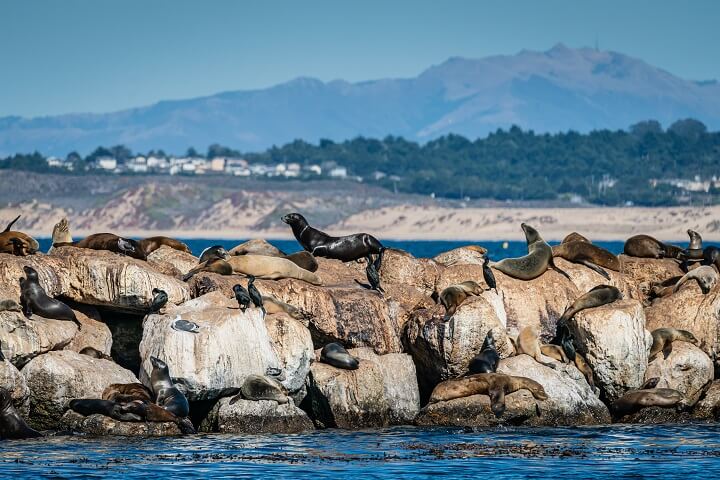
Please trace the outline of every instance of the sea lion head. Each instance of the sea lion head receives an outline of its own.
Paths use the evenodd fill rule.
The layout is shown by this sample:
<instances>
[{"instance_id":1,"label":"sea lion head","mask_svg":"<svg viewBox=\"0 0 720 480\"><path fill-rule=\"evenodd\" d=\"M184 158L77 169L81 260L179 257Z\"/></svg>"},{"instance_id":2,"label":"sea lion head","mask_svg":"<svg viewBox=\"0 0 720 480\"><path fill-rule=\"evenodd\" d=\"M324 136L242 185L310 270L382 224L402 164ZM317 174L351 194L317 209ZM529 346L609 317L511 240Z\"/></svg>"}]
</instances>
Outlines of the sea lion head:
<instances>
[{"instance_id":1,"label":"sea lion head","mask_svg":"<svg viewBox=\"0 0 720 480\"><path fill-rule=\"evenodd\" d=\"M25 266L24 265L23 270L26 276L27 280L34 282L38 282L39 280L38 274L36 270L29 266Z\"/></svg>"},{"instance_id":2,"label":"sea lion head","mask_svg":"<svg viewBox=\"0 0 720 480\"><path fill-rule=\"evenodd\" d=\"M483 344L481 350L492 349L496 349L495 341L495 337L492 329L490 329L487 333Z\"/></svg>"},{"instance_id":3,"label":"sea lion head","mask_svg":"<svg viewBox=\"0 0 720 480\"><path fill-rule=\"evenodd\" d=\"M522 222L521 226L524 232L526 237L526 241L528 245L532 244L538 241L543 241L538 232L538 231L529 225Z\"/></svg>"},{"instance_id":4,"label":"sea lion head","mask_svg":"<svg viewBox=\"0 0 720 480\"><path fill-rule=\"evenodd\" d=\"M702 248L702 239L699 233L688 228L687 233L690 238L690 243L688 248L691 249L697 250Z\"/></svg>"},{"instance_id":5,"label":"sea lion head","mask_svg":"<svg viewBox=\"0 0 720 480\"><path fill-rule=\"evenodd\" d=\"M678 331L684 340L695 345L699 345L699 342L692 332L685 330L678 330Z\"/></svg>"},{"instance_id":6,"label":"sea lion head","mask_svg":"<svg viewBox=\"0 0 720 480\"><path fill-rule=\"evenodd\" d=\"M167 364L163 361L157 358L158 357L151 356L150 360L153 367L152 375L153 379L156 377L156 372L165 376L169 376L169 369Z\"/></svg>"},{"instance_id":7,"label":"sea lion head","mask_svg":"<svg viewBox=\"0 0 720 480\"><path fill-rule=\"evenodd\" d=\"M220 245L214 245L204 250L201 254L199 261L199 263L203 263L212 260L229 260L230 256L226 249Z\"/></svg>"},{"instance_id":8,"label":"sea lion head","mask_svg":"<svg viewBox=\"0 0 720 480\"><path fill-rule=\"evenodd\" d=\"M296 226L303 227L308 224L305 218L301 214L297 213L289 213L280 218L283 222L291 226Z\"/></svg>"}]
</instances>

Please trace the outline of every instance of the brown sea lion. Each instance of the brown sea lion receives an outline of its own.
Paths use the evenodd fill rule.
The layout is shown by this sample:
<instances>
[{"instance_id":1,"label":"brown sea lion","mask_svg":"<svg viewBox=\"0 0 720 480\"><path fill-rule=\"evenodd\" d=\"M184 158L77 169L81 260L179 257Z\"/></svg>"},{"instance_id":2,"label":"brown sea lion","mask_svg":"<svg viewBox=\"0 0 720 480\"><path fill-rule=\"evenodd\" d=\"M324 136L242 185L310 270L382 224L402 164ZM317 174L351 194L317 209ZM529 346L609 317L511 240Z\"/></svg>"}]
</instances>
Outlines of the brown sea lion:
<instances>
[{"instance_id":1,"label":"brown sea lion","mask_svg":"<svg viewBox=\"0 0 720 480\"><path fill-rule=\"evenodd\" d=\"M673 293L676 293L684 283L692 279L696 280L703 294L707 294L717 284L719 276L717 270L712 266L704 265L690 271L680 278L673 288Z\"/></svg>"},{"instance_id":2,"label":"brown sea lion","mask_svg":"<svg viewBox=\"0 0 720 480\"><path fill-rule=\"evenodd\" d=\"M624 253L629 256L641 258L653 258L657 259L664 258L671 258L678 259L682 258L682 249L674 245L664 243L648 235L637 235L627 239L624 245Z\"/></svg>"},{"instance_id":3,"label":"brown sea lion","mask_svg":"<svg viewBox=\"0 0 720 480\"><path fill-rule=\"evenodd\" d=\"M186 282L190 280L195 275L202 272L215 273L222 275L233 275L233 267L226 261L219 258L210 258L210 259L196 267L195 267L182 277L182 280Z\"/></svg>"},{"instance_id":4,"label":"brown sea lion","mask_svg":"<svg viewBox=\"0 0 720 480\"><path fill-rule=\"evenodd\" d=\"M289 260L294 263L299 267L303 269L308 271L313 272L317 271L319 267L318 263L314 256L309 252L305 251L301 251L292 254L286 255L282 258Z\"/></svg>"},{"instance_id":5,"label":"brown sea lion","mask_svg":"<svg viewBox=\"0 0 720 480\"><path fill-rule=\"evenodd\" d=\"M152 392L141 383L131 383L129 384L111 384L103 390L101 397L104 400L108 400L120 403L125 403L137 400L150 403L152 402Z\"/></svg>"},{"instance_id":6,"label":"brown sea lion","mask_svg":"<svg viewBox=\"0 0 720 480\"><path fill-rule=\"evenodd\" d=\"M100 233L90 235L82 240L74 242L70 234L68 220L64 218L54 226L52 242L52 248L69 246L97 250L105 250L142 260L146 260L146 256L139 243L135 240L123 237L110 233Z\"/></svg>"},{"instance_id":7,"label":"brown sea lion","mask_svg":"<svg viewBox=\"0 0 720 480\"><path fill-rule=\"evenodd\" d=\"M102 352L91 346L86 346L77 353L84 355L89 356L93 358L106 360L113 361L112 357Z\"/></svg>"},{"instance_id":8,"label":"brown sea lion","mask_svg":"<svg viewBox=\"0 0 720 480\"><path fill-rule=\"evenodd\" d=\"M289 304L284 302L273 296L267 295L263 295L262 298L265 309L267 314L273 314L284 313L297 320L303 322L307 322L312 316L311 314Z\"/></svg>"},{"instance_id":9,"label":"brown sea lion","mask_svg":"<svg viewBox=\"0 0 720 480\"><path fill-rule=\"evenodd\" d=\"M602 267L615 271L620 271L621 267L619 259L607 250L587 242L581 241L570 241L552 247L552 252L554 257L559 257L574 263L578 263L584 265L600 274L609 280L610 276Z\"/></svg>"},{"instance_id":10,"label":"brown sea lion","mask_svg":"<svg viewBox=\"0 0 720 480\"><path fill-rule=\"evenodd\" d=\"M652 331L651 333L653 341L648 360L650 362L662 351L665 359L667 358L672 351L672 343L675 341L682 341L698 345L698 341L691 332L685 330L681 330L673 328L660 328Z\"/></svg>"},{"instance_id":11,"label":"brown sea lion","mask_svg":"<svg viewBox=\"0 0 720 480\"><path fill-rule=\"evenodd\" d=\"M542 238L534 228L522 222L521 227L525 233L528 250L527 256L516 258L506 258L489 266L496 269L513 278L524 280L531 280L540 276L550 267L551 267L569 278L567 274L554 265L552 249Z\"/></svg>"},{"instance_id":12,"label":"brown sea lion","mask_svg":"<svg viewBox=\"0 0 720 480\"><path fill-rule=\"evenodd\" d=\"M445 316L445 320L449 319L455 312L460 305L470 296L477 296L482 294L484 290L479 284L474 281L466 281L461 283L449 286L442 291L439 296L439 301L444 307L446 311Z\"/></svg>"},{"instance_id":13,"label":"brown sea lion","mask_svg":"<svg viewBox=\"0 0 720 480\"><path fill-rule=\"evenodd\" d=\"M163 245L182 252L191 253L189 247L184 243L178 240L164 236L155 236L147 238L138 241L141 250L144 252L145 256L158 249Z\"/></svg>"},{"instance_id":14,"label":"brown sea lion","mask_svg":"<svg viewBox=\"0 0 720 480\"><path fill-rule=\"evenodd\" d=\"M435 403L480 394L489 395L491 402L491 409L496 416L500 416L505 410L505 395L521 389L528 390L537 400L546 400L548 397L542 385L535 381L528 378L495 373L480 373L442 382L435 387L428 402Z\"/></svg>"},{"instance_id":15,"label":"brown sea lion","mask_svg":"<svg viewBox=\"0 0 720 480\"><path fill-rule=\"evenodd\" d=\"M10 230L16 221L22 216L18 215L15 219L12 220L0 234L0 253L7 253L19 256L24 256L36 253L39 249L39 243L32 237L22 232Z\"/></svg>"},{"instance_id":16,"label":"brown sea lion","mask_svg":"<svg viewBox=\"0 0 720 480\"><path fill-rule=\"evenodd\" d=\"M554 359L559 362L564 363L571 363L561 346L550 344L543 344L540 349L542 354L546 356Z\"/></svg>"},{"instance_id":17,"label":"brown sea lion","mask_svg":"<svg viewBox=\"0 0 720 480\"><path fill-rule=\"evenodd\" d=\"M644 408L656 406L666 408L677 406L681 407L684 399L683 395L677 390L666 388L651 388L630 391L615 401L610 407L614 420L618 420L623 417L637 412Z\"/></svg>"},{"instance_id":18,"label":"brown sea lion","mask_svg":"<svg viewBox=\"0 0 720 480\"><path fill-rule=\"evenodd\" d=\"M263 279L276 280L286 278L292 278L302 280L315 285L322 285L321 279L314 273L301 268L289 260L283 258L259 255L243 255L241 256L231 256L228 261L232 268L233 273L247 275L252 275L259 279Z\"/></svg>"},{"instance_id":19,"label":"brown sea lion","mask_svg":"<svg viewBox=\"0 0 720 480\"><path fill-rule=\"evenodd\" d=\"M562 241L561 243L567 243L571 242L580 241L581 242L592 243L591 241L582 235L576 232L572 232L566 236Z\"/></svg>"},{"instance_id":20,"label":"brown sea lion","mask_svg":"<svg viewBox=\"0 0 720 480\"><path fill-rule=\"evenodd\" d=\"M289 401L287 389L281 383L276 380L266 376L256 375L248 375L243 383L240 393L231 399L229 403L233 404L241 399L254 401L265 400L271 400L281 404L285 404Z\"/></svg>"},{"instance_id":21,"label":"brown sea lion","mask_svg":"<svg viewBox=\"0 0 720 480\"><path fill-rule=\"evenodd\" d=\"M532 357L539 363L550 368L555 369L556 367L551 363L542 362L543 357L539 341L539 331L537 327L533 326L528 326L521 330L515 342L516 348L518 354L526 354Z\"/></svg>"},{"instance_id":22,"label":"brown sea lion","mask_svg":"<svg viewBox=\"0 0 720 480\"><path fill-rule=\"evenodd\" d=\"M84 398L82 399L74 399L69 402L69 408L74 411L82 415L87 416L95 414L99 414L121 421L142 421L141 417L130 412L124 411L121 404L111 401L98 399Z\"/></svg>"},{"instance_id":23,"label":"brown sea lion","mask_svg":"<svg viewBox=\"0 0 720 480\"><path fill-rule=\"evenodd\" d=\"M579 312L585 309L597 307L608 304L623 298L622 294L616 287L608 285L598 285L574 301L565 311L558 321L558 324L566 322L575 316Z\"/></svg>"}]
</instances>

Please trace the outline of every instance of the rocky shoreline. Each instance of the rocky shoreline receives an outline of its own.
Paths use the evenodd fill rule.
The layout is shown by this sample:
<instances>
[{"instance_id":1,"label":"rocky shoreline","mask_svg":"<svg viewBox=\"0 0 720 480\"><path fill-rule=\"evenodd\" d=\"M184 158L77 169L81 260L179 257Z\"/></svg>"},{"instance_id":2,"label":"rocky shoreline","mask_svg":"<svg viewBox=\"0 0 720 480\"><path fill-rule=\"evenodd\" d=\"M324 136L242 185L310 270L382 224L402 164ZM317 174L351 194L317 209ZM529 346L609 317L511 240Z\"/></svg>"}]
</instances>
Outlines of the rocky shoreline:
<instances>
[{"instance_id":1,"label":"rocky shoreline","mask_svg":"<svg viewBox=\"0 0 720 480\"><path fill-rule=\"evenodd\" d=\"M607 279L586 267L556 258L556 263L570 278L550 269L535 280L523 281L495 272L498 288L467 299L448 320L433 298L447 286L469 280L483 284L482 257L475 249L457 249L427 260L395 249L386 250L380 272L385 295L358 286L366 282L364 264L317 258L322 287L294 279L256 281L259 290L297 308L298 314L270 313L264 316L259 309L239 310L231 287L248 282L243 276L199 273L186 283L180 277L198 263L193 255L162 246L144 262L110 252L67 247L25 257L0 254L0 299L19 300L23 265L34 267L46 292L72 306L81 325L3 310L0 314L0 345L6 361L0 361L1 384L11 392L15 407L33 428L48 431L74 431L97 435L180 435L174 423L123 422L97 414L85 417L67 408L74 398L98 398L111 383L149 382L151 355L166 361L174 381L190 402L190 417L199 431L231 433L291 433L320 428L362 429L398 425L488 426L493 425L594 425L611 423L609 405L650 378L659 378L658 388L676 389L693 407L684 409L649 407L619 420L631 424L720 419L720 381L717 374L720 337L720 285L704 295L695 282L687 282L673 295L650 300L651 285L683 273L675 260L620 257L622 268ZM494 332L500 360L498 373L527 377L541 384L549 398L537 401L526 389L507 394L505 413L496 417L485 394L428 404L430 393L437 383L466 374L469 361L479 352L489 330ZM596 393L574 365L550 360L555 368L542 365L526 354L517 355L510 341L526 326L538 327L543 342L554 336L557 319L578 296L601 284L611 284L623 292L624 300L579 312L570 323L578 349L594 372ZM289 403L241 400L231 404L224 392L240 386L249 375L264 375L274 370L290 397ZM676 342L670 354L647 361L652 341L650 331L664 326L692 331L699 343ZM337 341L361 362L358 370L343 370L319 362L320 347ZM168 293L169 302L162 313L147 314L155 287ZM169 326L179 316L200 325L198 334L173 330ZM113 360L89 357L78 352L90 346Z\"/></svg>"}]
</instances>

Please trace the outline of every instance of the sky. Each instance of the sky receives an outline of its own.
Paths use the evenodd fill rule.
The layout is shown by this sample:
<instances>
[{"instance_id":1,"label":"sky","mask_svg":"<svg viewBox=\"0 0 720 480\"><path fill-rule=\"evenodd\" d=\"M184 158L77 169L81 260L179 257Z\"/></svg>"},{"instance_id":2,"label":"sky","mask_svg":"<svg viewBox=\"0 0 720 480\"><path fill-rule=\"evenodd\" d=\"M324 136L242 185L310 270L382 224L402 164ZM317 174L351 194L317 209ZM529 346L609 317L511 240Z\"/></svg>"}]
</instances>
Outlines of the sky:
<instances>
[{"instance_id":1,"label":"sky","mask_svg":"<svg viewBox=\"0 0 720 480\"><path fill-rule=\"evenodd\" d=\"M475 58L498 54L513 54L525 49L545 51L560 41L571 47L595 46L628 54L689 80L720 79L720 0L671 1L617 0L454 1L396 0L328 1L120 0L0 0L0 116L15 115L29 117L75 112L106 112L150 104L160 100L198 97L224 91L263 88L301 76L358 81L388 77L412 77L454 55Z\"/></svg>"}]
</instances>

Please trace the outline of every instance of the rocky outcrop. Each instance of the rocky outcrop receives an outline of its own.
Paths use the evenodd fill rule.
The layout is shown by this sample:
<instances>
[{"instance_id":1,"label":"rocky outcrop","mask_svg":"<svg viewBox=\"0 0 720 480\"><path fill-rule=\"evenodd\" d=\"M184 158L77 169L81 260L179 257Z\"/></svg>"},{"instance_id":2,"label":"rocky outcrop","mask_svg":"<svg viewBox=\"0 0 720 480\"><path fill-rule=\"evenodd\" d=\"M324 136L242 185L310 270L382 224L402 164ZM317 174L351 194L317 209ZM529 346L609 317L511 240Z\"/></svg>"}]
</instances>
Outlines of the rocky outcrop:
<instances>
[{"instance_id":1,"label":"rocky outcrop","mask_svg":"<svg viewBox=\"0 0 720 480\"><path fill-rule=\"evenodd\" d=\"M273 346L260 310L256 308L240 311L235 301L227 298L218 291L169 309L162 315L148 315L143 322L143 336L140 346L141 367L140 378L149 387L152 368L150 357L154 356L166 362L172 377L190 401L217 399L226 388L239 388L249 374L265 375L271 372L282 374L281 364ZM172 322L179 318L194 322L200 326L198 334L171 329Z\"/></svg>"},{"instance_id":2,"label":"rocky outcrop","mask_svg":"<svg viewBox=\"0 0 720 480\"><path fill-rule=\"evenodd\" d=\"M554 261L557 267L567 273L571 281L580 293L584 293L599 285L608 285L615 286L623 294L624 298L632 298L642 300L643 295L638 288L627 283L623 274L606 268L604 269L608 274L610 278L609 280L597 272L581 264L573 263L561 258L556 257Z\"/></svg>"},{"instance_id":3,"label":"rocky outcrop","mask_svg":"<svg viewBox=\"0 0 720 480\"><path fill-rule=\"evenodd\" d=\"M298 321L285 314L266 315L265 322L267 330L285 374L285 379L283 383L298 405L304 396L305 381L310 369L310 364L314 357L313 345L310 331Z\"/></svg>"},{"instance_id":4,"label":"rocky outcrop","mask_svg":"<svg viewBox=\"0 0 720 480\"><path fill-rule=\"evenodd\" d=\"M29 424L37 429L46 429L55 428L66 409L69 401L78 398L99 398L106 387L114 383L130 383L137 382L136 377L129 371L108 360L98 359L65 350L49 352L33 359L21 371L30 390L30 413Z\"/></svg>"},{"instance_id":5,"label":"rocky outcrop","mask_svg":"<svg viewBox=\"0 0 720 480\"><path fill-rule=\"evenodd\" d=\"M640 387L644 381L643 377L652 340L645 328L645 318L642 306L638 301L625 299L606 305L581 311L568 323L575 337L575 345L579 352L583 354L593 371L596 384L601 390L608 401L612 402L624 394L627 390Z\"/></svg>"},{"instance_id":6,"label":"rocky outcrop","mask_svg":"<svg viewBox=\"0 0 720 480\"><path fill-rule=\"evenodd\" d=\"M673 259L653 259L632 257L624 255L619 255L621 266L621 272L625 281L633 291L637 292L645 298L649 295L651 288L653 284L662 282L675 276L681 276L685 273L679 268L679 262Z\"/></svg>"},{"instance_id":7,"label":"rocky outcrop","mask_svg":"<svg viewBox=\"0 0 720 480\"><path fill-rule=\"evenodd\" d=\"M669 388L677 390L684 395L686 399L690 400L695 398L704 386L713 380L713 362L703 351L691 343L676 341L672 344L672 352L665 359L662 352L649 364L645 373L645 379L659 377L658 388Z\"/></svg>"},{"instance_id":8,"label":"rocky outcrop","mask_svg":"<svg viewBox=\"0 0 720 480\"><path fill-rule=\"evenodd\" d=\"M462 265L483 265L485 256L488 253L486 248L478 246L467 246L450 250L439 254L432 259L437 263L445 266Z\"/></svg>"},{"instance_id":9,"label":"rocky outcrop","mask_svg":"<svg viewBox=\"0 0 720 480\"><path fill-rule=\"evenodd\" d=\"M412 422L420 407L420 401L414 364L409 356L404 354L392 354L377 356L369 349L352 349L348 352L361 360L358 370L343 370L319 362L313 363L308 380L308 396L305 401L312 416L318 426L325 427L335 427L347 429L370 428Z\"/></svg>"},{"instance_id":10,"label":"rocky outcrop","mask_svg":"<svg viewBox=\"0 0 720 480\"><path fill-rule=\"evenodd\" d=\"M15 407L21 415L27 417L29 410L29 396L30 392L24 377L17 368L8 361L0 361L0 385L9 391Z\"/></svg>"},{"instance_id":11,"label":"rocky outcrop","mask_svg":"<svg viewBox=\"0 0 720 480\"><path fill-rule=\"evenodd\" d=\"M84 348L91 347L107 355L110 355L113 341L110 330L106 324L102 322L99 312L94 307L85 305L73 305L76 317L81 325L80 329L70 342L64 349L79 352Z\"/></svg>"},{"instance_id":12,"label":"rocky outcrop","mask_svg":"<svg viewBox=\"0 0 720 480\"><path fill-rule=\"evenodd\" d=\"M704 397L698 402L693 411L693 416L697 418L711 419L720 420L720 380L714 380L705 393Z\"/></svg>"},{"instance_id":13,"label":"rocky outcrop","mask_svg":"<svg viewBox=\"0 0 720 480\"><path fill-rule=\"evenodd\" d=\"M265 400L253 401L241 399L230 405L230 397L220 399L201 426L201 430L209 432L258 434L271 433L282 433L286 434L297 433L314 429L313 423L305 412L300 409L291 401L283 405L271 400Z\"/></svg>"},{"instance_id":14,"label":"rocky outcrop","mask_svg":"<svg viewBox=\"0 0 720 480\"><path fill-rule=\"evenodd\" d=\"M416 420L416 424L422 426L446 426L469 427L482 427L500 425L520 425L531 422L538 417L539 408L533 396L524 389L505 396L506 411L497 418L492 411L489 396L485 395L474 395L430 404L422 409Z\"/></svg>"},{"instance_id":15,"label":"rocky outcrop","mask_svg":"<svg viewBox=\"0 0 720 480\"><path fill-rule=\"evenodd\" d=\"M89 416L84 416L69 409L59 420L59 427L64 430L83 433L88 435L101 436L113 435L114 436L126 436L149 437L171 436L180 435L181 433L178 427L175 423L166 422L162 423L156 422L122 422L106 416L98 414L94 414Z\"/></svg>"},{"instance_id":16,"label":"rocky outcrop","mask_svg":"<svg viewBox=\"0 0 720 480\"><path fill-rule=\"evenodd\" d=\"M5 357L18 367L21 367L33 358L50 351L64 348L69 344L78 332L78 326L72 321L46 319L33 314L29 320L22 313L5 311L0 313L0 341Z\"/></svg>"},{"instance_id":17,"label":"rocky outcrop","mask_svg":"<svg viewBox=\"0 0 720 480\"><path fill-rule=\"evenodd\" d=\"M198 265L198 258L189 253L182 251L163 245L158 249L150 253L147 258L147 263L154 269L166 275L176 277L180 277Z\"/></svg>"}]
</instances>

